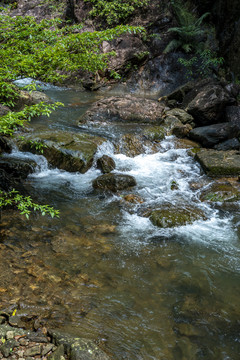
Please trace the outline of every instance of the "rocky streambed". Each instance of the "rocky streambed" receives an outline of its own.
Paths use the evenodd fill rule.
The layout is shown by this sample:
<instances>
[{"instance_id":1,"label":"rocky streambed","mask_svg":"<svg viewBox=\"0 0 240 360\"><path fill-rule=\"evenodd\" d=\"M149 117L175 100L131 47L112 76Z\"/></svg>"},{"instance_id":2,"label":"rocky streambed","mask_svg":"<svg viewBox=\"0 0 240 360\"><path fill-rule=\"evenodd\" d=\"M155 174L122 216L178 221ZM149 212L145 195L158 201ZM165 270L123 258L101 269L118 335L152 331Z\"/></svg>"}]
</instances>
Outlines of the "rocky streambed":
<instances>
[{"instance_id":1,"label":"rocky streambed","mask_svg":"<svg viewBox=\"0 0 240 360\"><path fill-rule=\"evenodd\" d=\"M10 315L16 310L17 325L48 337L48 344L54 341L50 329L57 329L65 335L98 346L96 354L88 352L88 358L139 359L191 359L238 358L239 278L239 223L240 175L239 146L239 108L236 98L238 90L233 86L210 80L178 89L167 97L158 100L126 95L110 96L103 93L89 94L67 89L50 88L45 92L54 100L64 101L66 107L52 115L48 122L43 118L34 120L28 132L20 135L11 153L4 153L1 159L1 168L8 179L12 180L16 162L25 169L25 179L16 183L39 201L50 203L60 209L62 218L53 220L36 216L27 221L12 210L2 213L1 228L1 307L10 326L15 326ZM44 145L40 148L31 146L39 141ZM65 356L71 356L71 351L65 348ZM74 359L82 359L80 355L72 355ZM41 353L38 357L48 356ZM6 333L3 338L8 341Z\"/></svg>"}]
</instances>

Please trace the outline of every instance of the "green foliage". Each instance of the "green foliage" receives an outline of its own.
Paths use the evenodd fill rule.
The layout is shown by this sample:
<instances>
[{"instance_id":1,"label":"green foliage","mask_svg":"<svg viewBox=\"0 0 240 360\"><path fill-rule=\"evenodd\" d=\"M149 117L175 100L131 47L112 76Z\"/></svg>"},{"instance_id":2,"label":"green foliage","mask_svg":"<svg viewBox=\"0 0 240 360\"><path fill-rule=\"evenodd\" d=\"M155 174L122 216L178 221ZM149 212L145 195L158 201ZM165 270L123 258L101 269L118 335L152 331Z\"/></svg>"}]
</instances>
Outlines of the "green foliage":
<instances>
[{"instance_id":1,"label":"green foliage","mask_svg":"<svg viewBox=\"0 0 240 360\"><path fill-rule=\"evenodd\" d=\"M173 10L179 25L178 27L174 27L169 29L168 31L174 33L177 37L171 41L167 46L164 51L164 53L168 53L175 50L181 48L187 53L198 50L203 47L203 37L205 34L206 30L202 28L202 23L205 18L210 14L208 13L203 14L200 18L196 18L196 16L185 6L179 2L172 2Z\"/></svg>"},{"instance_id":2,"label":"green foliage","mask_svg":"<svg viewBox=\"0 0 240 360\"><path fill-rule=\"evenodd\" d=\"M31 120L33 117L41 115L45 115L49 117L52 111L56 109L57 107L62 106L63 106L63 104L58 102L53 104L46 104L42 102L38 103L40 104L37 104L29 106L25 106L23 110L18 112L13 112L11 111L5 115L1 117L0 118L0 134L8 135L12 135L14 131L18 129L18 127L23 127L26 122Z\"/></svg>"},{"instance_id":3,"label":"green foliage","mask_svg":"<svg viewBox=\"0 0 240 360\"><path fill-rule=\"evenodd\" d=\"M14 188L13 190L9 192L5 192L0 190L0 209L5 207L12 206L17 208L20 212L20 214L25 215L28 219L31 212L32 211L39 211L43 216L45 215L49 215L53 218L54 217L59 217L59 211L48 205L41 205L37 204L32 201L31 197L27 196L24 196L20 194Z\"/></svg>"},{"instance_id":4,"label":"green foliage","mask_svg":"<svg viewBox=\"0 0 240 360\"><path fill-rule=\"evenodd\" d=\"M103 31L87 32L80 32L82 25L68 26L58 28L62 21L58 19L50 20L43 20L38 24L33 17L19 17L13 18L5 14L0 14L0 56L2 60L0 67L0 80L13 79L26 76L52 83L60 82L70 74L75 73L80 70L86 70L95 73L99 70L106 70L109 57L113 55L112 52L103 54L101 51L101 45L103 41L109 41L125 33L139 33L143 32L143 27L134 27L121 25L114 28Z\"/></svg>"},{"instance_id":5,"label":"green foliage","mask_svg":"<svg viewBox=\"0 0 240 360\"><path fill-rule=\"evenodd\" d=\"M220 66L224 64L224 59L221 57L217 57L216 54L209 49L205 49L205 50L197 52L196 56L192 56L190 59L186 59L180 58L179 61L182 65L186 68L188 77L191 78L196 75L203 78L205 77L209 77L213 72L217 73L219 69Z\"/></svg>"},{"instance_id":6,"label":"green foliage","mask_svg":"<svg viewBox=\"0 0 240 360\"><path fill-rule=\"evenodd\" d=\"M0 103L7 106L12 107L15 105L15 101L18 99L19 95L19 94L16 88L11 82L3 80L0 76Z\"/></svg>"},{"instance_id":7,"label":"green foliage","mask_svg":"<svg viewBox=\"0 0 240 360\"><path fill-rule=\"evenodd\" d=\"M136 9L146 6L150 0L83 0L89 2L93 4L93 8L90 13L93 17L99 17L105 20L108 25L115 25L120 23L127 19Z\"/></svg>"}]
</instances>

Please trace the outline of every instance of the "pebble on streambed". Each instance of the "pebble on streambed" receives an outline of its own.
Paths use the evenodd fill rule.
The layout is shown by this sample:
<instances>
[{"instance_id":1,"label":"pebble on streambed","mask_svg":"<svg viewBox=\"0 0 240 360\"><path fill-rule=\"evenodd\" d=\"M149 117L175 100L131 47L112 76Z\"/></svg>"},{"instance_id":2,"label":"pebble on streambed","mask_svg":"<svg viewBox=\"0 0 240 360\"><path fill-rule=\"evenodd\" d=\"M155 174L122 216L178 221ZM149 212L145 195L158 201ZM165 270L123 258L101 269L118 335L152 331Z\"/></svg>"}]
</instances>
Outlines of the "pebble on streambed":
<instances>
[{"instance_id":1,"label":"pebble on streambed","mask_svg":"<svg viewBox=\"0 0 240 360\"><path fill-rule=\"evenodd\" d=\"M3 359L30 360L38 359L47 360L63 360L67 359L72 360L80 360L84 358L91 360L97 359L102 360L109 360L109 357L96 345L90 340L73 337L63 332L57 331L49 331L45 328L40 329L36 332L10 326L7 322L7 317L1 316L5 319L5 323L0 325L0 359L5 360Z\"/></svg>"}]
</instances>

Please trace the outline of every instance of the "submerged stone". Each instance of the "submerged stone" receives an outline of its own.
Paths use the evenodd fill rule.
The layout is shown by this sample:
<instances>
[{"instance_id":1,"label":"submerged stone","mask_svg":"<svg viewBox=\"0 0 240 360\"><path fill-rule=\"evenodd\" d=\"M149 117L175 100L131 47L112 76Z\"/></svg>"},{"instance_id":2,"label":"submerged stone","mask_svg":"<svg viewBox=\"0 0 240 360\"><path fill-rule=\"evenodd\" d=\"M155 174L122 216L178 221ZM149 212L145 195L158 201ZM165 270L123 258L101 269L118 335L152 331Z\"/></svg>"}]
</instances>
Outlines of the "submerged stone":
<instances>
[{"instance_id":1,"label":"submerged stone","mask_svg":"<svg viewBox=\"0 0 240 360\"><path fill-rule=\"evenodd\" d=\"M19 148L24 151L28 151L44 155L52 166L71 172L78 172L85 173L91 166L93 162L93 159L99 145L103 143L105 139L95 136L83 133L74 133L62 131L49 131L39 134L33 134L25 136L24 139L19 141Z\"/></svg>"},{"instance_id":2,"label":"submerged stone","mask_svg":"<svg viewBox=\"0 0 240 360\"><path fill-rule=\"evenodd\" d=\"M206 174L213 177L230 176L236 176L240 175L240 152L232 150L233 151L219 151L211 149L201 149L195 154L195 159L199 162Z\"/></svg>"},{"instance_id":3,"label":"submerged stone","mask_svg":"<svg viewBox=\"0 0 240 360\"><path fill-rule=\"evenodd\" d=\"M92 183L93 187L96 189L105 190L109 190L115 192L122 190L127 189L131 187L136 186L136 181L134 177L129 175L121 174L111 174L113 173L109 174L102 175L95 179Z\"/></svg>"}]
</instances>

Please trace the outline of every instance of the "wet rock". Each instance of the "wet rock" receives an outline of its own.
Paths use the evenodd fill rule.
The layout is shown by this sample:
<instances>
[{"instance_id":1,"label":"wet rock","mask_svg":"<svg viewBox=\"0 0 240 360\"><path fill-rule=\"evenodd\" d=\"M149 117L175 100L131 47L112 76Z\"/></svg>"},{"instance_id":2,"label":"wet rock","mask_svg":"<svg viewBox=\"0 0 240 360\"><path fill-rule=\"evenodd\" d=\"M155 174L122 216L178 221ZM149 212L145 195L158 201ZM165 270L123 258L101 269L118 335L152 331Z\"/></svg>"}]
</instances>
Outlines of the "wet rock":
<instances>
[{"instance_id":1,"label":"wet rock","mask_svg":"<svg viewBox=\"0 0 240 360\"><path fill-rule=\"evenodd\" d=\"M15 178L26 179L28 175L34 172L37 165L33 160L24 159L19 159L8 157L4 158L0 158L0 168L4 170L7 173Z\"/></svg>"},{"instance_id":2,"label":"wet rock","mask_svg":"<svg viewBox=\"0 0 240 360\"><path fill-rule=\"evenodd\" d=\"M201 219L205 219L205 216L203 212L199 209L191 207L191 208L187 206L183 207L179 207L163 206L162 208L151 211L150 215L150 219L153 224L161 228L168 228L186 225L186 224L190 224L197 220Z\"/></svg>"},{"instance_id":3,"label":"wet rock","mask_svg":"<svg viewBox=\"0 0 240 360\"><path fill-rule=\"evenodd\" d=\"M161 42L161 47L158 47L158 45L152 46L152 49L156 54L142 65L140 71L135 72L131 74L130 78L127 82L127 88L138 93L143 94L153 94L158 96L167 94L171 92L176 89L179 85L185 82L185 75L181 65L178 61L180 54L179 52L174 52L170 53L166 56L163 51L167 44L166 40ZM151 39L151 43L154 44L154 39ZM167 15L165 18L169 21L169 17Z\"/></svg>"},{"instance_id":4,"label":"wet rock","mask_svg":"<svg viewBox=\"0 0 240 360\"><path fill-rule=\"evenodd\" d=\"M9 153L11 152L12 148L12 147L9 141L6 137L0 136L0 154L4 152Z\"/></svg>"},{"instance_id":5,"label":"wet rock","mask_svg":"<svg viewBox=\"0 0 240 360\"><path fill-rule=\"evenodd\" d=\"M194 337L204 336L204 332L199 328L191 324L183 323L176 325L175 329L181 336Z\"/></svg>"},{"instance_id":6,"label":"wet rock","mask_svg":"<svg viewBox=\"0 0 240 360\"><path fill-rule=\"evenodd\" d=\"M183 138L187 137L190 131L192 130L192 126L189 124L183 125L183 123L180 127L180 125L176 126L172 129L172 134L179 138Z\"/></svg>"},{"instance_id":7,"label":"wet rock","mask_svg":"<svg viewBox=\"0 0 240 360\"><path fill-rule=\"evenodd\" d=\"M10 110L7 106L0 104L0 116L3 116L7 114Z\"/></svg>"},{"instance_id":8,"label":"wet rock","mask_svg":"<svg viewBox=\"0 0 240 360\"><path fill-rule=\"evenodd\" d=\"M192 115L197 126L201 126L208 125L215 123L221 122L224 112L225 107L232 104L236 101L228 91L219 83L212 81L207 82L207 84L205 79L204 81L200 82L195 85L194 89L189 92L183 101L183 105L186 111Z\"/></svg>"},{"instance_id":9,"label":"wet rock","mask_svg":"<svg viewBox=\"0 0 240 360\"><path fill-rule=\"evenodd\" d=\"M240 106L227 106L225 110L225 115L226 121L227 121L236 125L240 128Z\"/></svg>"},{"instance_id":10,"label":"wet rock","mask_svg":"<svg viewBox=\"0 0 240 360\"><path fill-rule=\"evenodd\" d=\"M129 175L121 174L106 174L100 176L93 181L92 184L95 189L104 190L109 190L113 192L115 192L126 189L136 186L136 181L134 177Z\"/></svg>"},{"instance_id":11,"label":"wet rock","mask_svg":"<svg viewBox=\"0 0 240 360\"><path fill-rule=\"evenodd\" d=\"M142 142L141 136L130 134L124 134L118 143L116 147L116 149L117 153L121 153L126 155L130 157L134 157L141 154L145 152L143 141Z\"/></svg>"},{"instance_id":12,"label":"wet rock","mask_svg":"<svg viewBox=\"0 0 240 360\"><path fill-rule=\"evenodd\" d=\"M195 154L195 159L199 162L206 174L213 177L226 176L236 176L240 175L240 152L232 150L233 151L220 151L209 149L201 149Z\"/></svg>"},{"instance_id":13,"label":"wet rock","mask_svg":"<svg viewBox=\"0 0 240 360\"><path fill-rule=\"evenodd\" d=\"M0 316L0 325L4 324L6 322L6 318L4 316Z\"/></svg>"},{"instance_id":14,"label":"wet rock","mask_svg":"<svg viewBox=\"0 0 240 360\"><path fill-rule=\"evenodd\" d=\"M109 357L96 345L90 340L75 337L71 337L70 335L60 331L51 330L49 333L52 338L54 343L58 346L62 344L64 347L64 351L69 355L71 360L109 360Z\"/></svg>"},{"instance_id":15,"label":"wet rock","mask_svg":"<svg viewBox=\"0 0 240 360\"><path fill-rule=\"evenodd\" d=\"M31 98L32 104L37 104L41 102L50 103L51 103L51 99L44 93L40 91L32 91L30 95L31 95Z\"/></svg>"},{"instance_id":16,"label":"wet rock","mask_svg":"<svg viewBox=\"0 0 240 360\"><path fill-rule=\"evenodd\" d=\"M160 102L166 102L169 106L169 102L173 101L175 105L180 104L182 103L185 96L192 90L194 86L194 82L192 80L191 82L187 82L186 84L181 85L168 94L168 95L160 97L158 100Z\"/></svg>"},{"instance_id":17,"label":"wet rock","mask_svg":"<svg viewBox=\"0 0 240 360\"><path fill-rule=\"evenodd\" d=\"M237 130L236 126L234 124L228 123L218 123L220 124L215 124L207 126L199 127L198 127L194 129L189 132L189 138L193 140L198 142L205 147L209 148L213 147L223 141L231 138L236 137L236 136L239 131L240 134L240 130Z\"/></svg>"},{"instance_id":18,"label":"wet rock","mask_svg":"<svg viewBox=\"0 0 240 360\"><path fill-rule=\"evenodd\" d=\"M99 137L81 133L72 133L61 131L57 131L53 132L49 131L41 134L33 134L25 136L23 140L19 140L19 146L21 150L28 151L41 154L42 152L52 166L71 172L78 172L85 173L92 165L94 156L97 150L98 145L102 144L105 140ZM30 145L34 142L38 142L45 145L39 149L35 149Z\"/></svg>"},{"instance_id":19,"label":"wet rock","mask_svg":"<svg viewBox=\"0 0 240 360\"><path fill-rule=\"evenodd\" d=\"M0 168L0 189L4 191L8 191L13 189L13 188L24 193L25 191L23 185L19 181L15 179L5 171L4 170Z\"/></svg>"},{"instance_id":20,"label":"wet rock","mask_svg":"<svg viewBox=\"0 0 240 360\"><path fill-rule=\"evenodd\" d=\"M43 345L35 345L31 347L26 349L24 354L27 358L29 356L33 356L40 355L41 354L42 346Z\"/></svg>"},{"instance_id":21,"label":"wet rock","mask_svg":"<svg viewBox=\"0 0 240 360\"><path fill-rule=\"evenodd\" d=\"M127 95L123 97L118 96L114 97L110 97L99 101L93 104L91 108L81 117L79 122L80 124L93 121L98 122L114 122L137 123L145 123L160 124L163 122L163 118L164 106L160 104L156 101Z\"/></svg>"},{"instance_id":22,"label":"wet rock","mask_svg":"<svg viewBox=\"0 0 240 360\"><path fill-rule=\"evenodd\" d=\"M167 129L163 126L151 126L153 127L148 127L148 128L144 130L143 134L148 140L153 141L162 141L165 137L167 134Z\"/></svg>"},{"instance_id":23,"label":"wet rock","mask_svg":"<svg viewBox=\"0 0 240 360\"><path fill-rule=\"evenodd\" d=\"M139 196L135 194L127 194L129 195L125 195L123 198L126 202L134 204L139 204L143 203L143 199Z\"/></svg>"},{"instance_id":24,"label":"wet rock","mask_svg":"<svg viewBox=\"0 0 240 360\"><path fill-rule=\"evenodd\" d=\"M41 354L43 356L45 356L56 347L53 345L55 344L49 343L44 347L43 348Z\"/></svg>"},{"instance_id":25,"label":"wet rock","mask_svg":"<svg viewBox=\"0 0 240 360\"><path fill-rule=\"evenodd\" d=\"M198 144L198 143L188 139L179 139L181 138L174 140L175 148L180 149L198 149L202 147Z\"/></svg>"},{"instance_id":26,"label":"wet rock","mask_svg":"<svg viewBox=\"0 0 240 360\"><path fill-rule=\"evenodd\" d=\"M29 106L32 105L37 104L41 102L51 103L51 99L45 94L43 92L37 91L32 91L31 93L25 90L19 90L18 94L19 96L14 107L14 110L19 111L23 109L25 105Z\"/></svg>"},{"instance_id":27,"label":"wet rock","mask_svg":"<svg viewBox=\"0 0 240 360\"><path fill-rule=\"evenodd\" d=\"M174 116L180 120L182 124L190 124L192 127L194 124L194 120L192 116L184 110L180 108L176 108L166 111L166 116Z\"/></svg>"},{"instance_id":28,"label":"wet rock","mask_svg":"<svg viewBox=\"0 0 240 360\"><path fill-rule=\"evenodd\" d=\"M215 182L211 184L202 190L200 197L201 202L202 201L219 202L232 202L239 201L240 199L240 187L233 186L230 182Z\"/></svg>"},{"instance_id":29,"label":"wet rock","mask_svg":"<svg viewBox=\"0 0 240 360\"><path fill-rule=\"evenodd\" d=\"M49 360L63 360L65 359L64 354L64 345L62 344L59 346L58 346L56 350L49 356Z\"/></svg>"},{"instance_id":30,"label":"wet rock","mask_svg":"<svg viewBox=\"0 0 240 360\"><path fill-rule=\"evenodd\" d=\"M231 138L233 139L229 139L214 146L214 149L221 151L236 150L240 150L240 142L238 138Z\"/></svg>"},{"instance_id":31,"label":"wet rock","mask_svg":"<svg viewBox=\"0 0 240 360\"><path fill-rule=\"evenodd\" d=\"M0 346L0 351L3 355L4 357L8 358L10 355L12 351L15 347L19 346L18 342L14 339L9 339L11 340L8 340L3 344Z\"/></svg>"},{"instance_id":32,"label":"wet rock","mask_svg":"<svg viewBox=\"0 0 240 360\"><path fill-rule=\"evenodd\" d=\"M115 166L115 161L110 157L106 155L103 155L102 157L97 160L97 168L101 170L103 173L104 174L109 173L113 170L115 169L116 165Z\"/></svg>"}]
</instances>

